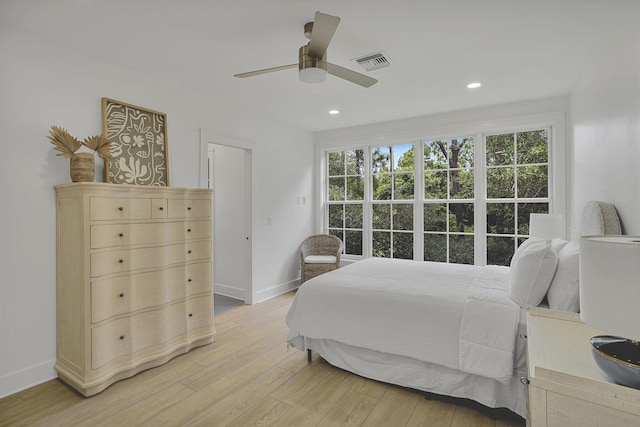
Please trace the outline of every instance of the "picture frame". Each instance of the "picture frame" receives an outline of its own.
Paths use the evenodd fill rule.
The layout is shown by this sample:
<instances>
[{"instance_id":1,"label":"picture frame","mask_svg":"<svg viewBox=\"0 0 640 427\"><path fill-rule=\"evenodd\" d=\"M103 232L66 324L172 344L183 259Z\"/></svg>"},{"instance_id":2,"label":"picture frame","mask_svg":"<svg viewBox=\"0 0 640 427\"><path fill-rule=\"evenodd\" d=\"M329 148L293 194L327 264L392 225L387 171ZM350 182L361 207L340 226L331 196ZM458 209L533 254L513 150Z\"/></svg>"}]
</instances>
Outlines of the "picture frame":
<instances>
[{"instance_id":1,"label":"picture frame","mask_svg":"<svg viewBox=\"0 0 640 427\"><path fill-rule=\"evenodd\" d=\"M104 134L111 144L111 159L105 159L104 175L106 183L156 186L169 186L169 168L167 142L167 119L164 113L145 108L108 98L102 98L103 130Z\"/></svg>"}]
</instances>

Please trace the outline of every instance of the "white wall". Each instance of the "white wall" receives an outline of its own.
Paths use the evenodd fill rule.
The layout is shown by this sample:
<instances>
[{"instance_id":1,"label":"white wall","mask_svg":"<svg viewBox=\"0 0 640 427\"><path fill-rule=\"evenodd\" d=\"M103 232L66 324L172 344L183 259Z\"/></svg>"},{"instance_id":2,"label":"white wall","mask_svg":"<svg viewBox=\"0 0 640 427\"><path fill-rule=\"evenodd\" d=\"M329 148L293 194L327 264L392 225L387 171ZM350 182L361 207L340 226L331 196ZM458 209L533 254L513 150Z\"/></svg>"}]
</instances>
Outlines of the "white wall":
<instances>
[{"instance_id":1,"label":"white wall","mask_svg":"<svg viewBox=\"0 0 640 427\"><path fill-rule=\"evenodd\" d=\"M102 62L100 51L91 56L54 44L0 24L0 129L2 133L0 167L1 215L2 233L0 239L0 397L54 377L53 364L55 360L55 197L52 185L70 182L67 160L57 156L46 138L51 125L61 125L80 138L102 132L100 98L104 96L168 113L168 144L171 186L196 188L200 180L200 128L213 129L254 142L254 285L259 295L266 298L295 285L299 276L297 252L301 240L312 231L312 205L298 206L295 196L312 192L313 147L310 133L244 114L242 105L234 105L232 100L221 101ZM266 226L265 218L272 217L272 226Z\"/></svg>"},{"instance_id":2,"label":"white wall","mask_svg":"<svg viewBox=\"0 0 640 427\"><path fill-rule=\"evenodd\" d=\"M574 166L570 181L570 188L573 223L577 225L582 207L588 200L612 201L618 210L625 234L640 235L640 4L636 4L636 12L623 17L619 16L613 22L604 16L598 32L602 37L604 48L594 52L592 66L584 70L573 93L571 104L573 128L573 154Z\"/></svg>"}]
</instances>

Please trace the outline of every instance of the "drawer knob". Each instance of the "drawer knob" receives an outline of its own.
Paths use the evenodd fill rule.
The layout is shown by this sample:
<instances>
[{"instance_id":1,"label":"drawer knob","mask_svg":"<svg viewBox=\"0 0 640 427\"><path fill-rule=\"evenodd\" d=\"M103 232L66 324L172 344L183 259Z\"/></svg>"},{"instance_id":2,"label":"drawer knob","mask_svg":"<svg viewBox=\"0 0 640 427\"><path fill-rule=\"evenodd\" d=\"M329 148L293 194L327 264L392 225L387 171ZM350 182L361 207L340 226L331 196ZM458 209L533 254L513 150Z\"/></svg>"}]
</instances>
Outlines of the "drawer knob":
<instances>
[{"instance_id":1,"label":"drawer knob","mask_svg":"<svg viewBox=\"0 0 640 427\"><path fill-rule=\"evenodd\" d=\"M122 207L118 207L119 212L120 211L123 211L125 209Z\"/></svg>"},{"instance_id":2,"label":"drawer knob","mask_svg":"<svg viewBox=\"0 0 640 427\"><path fill-rule=\"evenodd\" d=\"M189 313L189 317L192 317L193 316L192 313Z\"/></svg>"},{"instance_id":3,"label":"drawer knob","mask_svg":"<svg viewBox=\"0 0 640 427\"><path fill-rule=\"evenodd\" d=\"M160 206L162 207L159 207L159 210L162 211L164 210L164 207Z\"/></svg>"},{"instance_id":4,"label":"drawer knob","mask_svg":"<svg viewBox=\"0 0 640 427\"><path fill-rule=\"evenodd\" d=\"M521 377L520 380L521 384L525 385L529 385L530 382L528 378L524 377Z\"/></svg>"},{"instance_id":5,"label":"drawer knob","mask_svg":"<svg viewBox=\"0 0 640 427\"><path fill-rule=\"evenodd\" d=\"M190 206L186 208L188 209L186 210L189 210L190 212L191 208Z\"/></svg>"},{"instance_id":6,"label":"drawer knob","mask_svg":"<svg viewBox=\"0 0 640 427\"><path fill-rule=\"evenodd\" d=\"M123 259L119 259L118 261L119 263L123 263L125 261Z\"/></svg>"},{"instance_id":7,"label":"drawer knob","mask_svg":"<svg viewBox=\"0 0 640 427\"><path fill-rule=\"evenodd\" d=\"M189 277L188 282L192 282L192 279L190 278Z\"/></svg>"},{"instance_id":8,"label":"drawer knob","mask_svg":"<svg viewBox=\"0 0 640 427\"><path fill-rule=\"evenodd\" d=\"M123 298L124 297L124 293L120 293L119 296L119 297Z\"/></svg>"},{"instance_id":9,"label":"drawer knob","mask_svg":"<svg viewBox=\"0 0 640 427\"><path fill-rule=\"evenodd\" d=\"M120 338L120 340L124 340L125 336L123 335L121 335Z\"/></svg>"},{"instance_id":10,"label":"drawer knob","mask_svg":"<svg viewBox=\"0 0 640 427\"><path fill-rule=\"evenodd\" d=\"M119 237L123 237L125 235L123 233L119 233Z\"/></svg>"},{"instance_id":11,"label":"drawer knob","mask_svg":"<svg viewBox=\"0 0 640 427\"><path fill-rule=\"evenodd\" d=\"M187 232L191 232L191 231L190 227L188 230L187 228Z\"/></svg>"},{"instance_id":12,"label":"drawer knob","mask_svg":"<svg viewBox=\"0 0 640 427\"><path fill-rule=\"evenodd\" d=\"M188 250L188 254L191 254L193 252L190 250Z\"/></svg>"}]
</instances>

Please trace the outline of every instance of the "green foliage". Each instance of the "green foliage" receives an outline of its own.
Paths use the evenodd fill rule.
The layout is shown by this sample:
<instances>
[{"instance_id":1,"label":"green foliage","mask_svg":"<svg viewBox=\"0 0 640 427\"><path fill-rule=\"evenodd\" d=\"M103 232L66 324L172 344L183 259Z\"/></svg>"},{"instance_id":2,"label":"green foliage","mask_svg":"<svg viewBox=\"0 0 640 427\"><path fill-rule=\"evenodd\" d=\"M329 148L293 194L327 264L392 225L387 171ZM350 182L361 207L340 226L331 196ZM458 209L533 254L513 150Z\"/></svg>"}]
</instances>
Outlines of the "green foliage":
<instances>
[{"instance_id":1,"label":"green foliage","mask_svg":"<svg viewBox=\"0 0 640 427\"><path fill-rule=\"evenodd\" d=\"M372 248L374 257L380 257L391 258L391 232L376 231L372 231Z\"/></svg>"},{"instance_id":2,"label":"green foliage","mask_svg":"<svg viewBox=\"0 0 640 427\"><path fill-rule=\"evenodd\" d=\"M373 175L373 200L391 200L392 190L392 182L390 174L385 174L381 175Z\"/></svg>"},{"instance_id":3,"label":"green foliage","mask_svg":"<svg viewBox=\"0 0 640 427\"><path fill-rule=\"evenodd\" d=\"M329 204L329 214L328 223L330 228L344 228L344 204Z\"/></svg>"},{"instance_id":4,"label":"green foliage","mask_svg":"<svg viewBox=\"0 0 640 427\"><path fill-rule=\"evenodd\" d=\"M444 171L425 171L424 176L425 182L424 186L425 190L425 199L447 199L448 189L448 173L445 169Z\"/></svg>"},{"instance_id":5,"label":"green foliage","mask_svg":"<svg viewBox=\"0 0 640 427\"><path fill-rule=\"evenodd\" d=\"M345 238L343 239L345 247L345 253L353 255L362 255L362 231L350 230L345 230Z\"/></svg>"},{"instance_id":6,"label":"green foliage","mask_svg":"<svg viewBox=\"0 0 640 427\"><path fill-rule=\"evenodd\" d=\"M515 168L511 167L499 167L497 168L487 168L486 174L487 178L487 198L491 199L504 198L513 198L515 195Z\"/></svg>"},{"instance_id":7,"label":"green foliage","mask_svg":"<svg viewBox=\"0 0 640 427\"><path fill-rule=\"evenodd\" d=\"M344 152L333 152L328 154L329 176L337 176L344 175L345 166L344 161Z\"/></svg>"},{"instance_id":8,"label":"green foliage","mask_svg":"<svg viewBox=\"0 0 640 427\"><path fill-rule=\"evenodd\" d=\"M474 233L474 203L449 203L449 232L457 232Z\"/></svg>"},{"instance_id":9,"label":"green foliage","mask_svg":"<svg viewBox=\"0 0 640 427\"><path fill-rule=\"evenodd\" d=\"M449 262L463 264L474 264L474 235L461 235L449 234Z\"/></svg>"},{"instance_id":10,"label":"green foliage","mask_svg":"<svg viewBox=\"0 0 640 427\"><path fill-rule=\"evenodd\" d=\"M392 204L393 222L393 230L413 230L413 204Z\"/></svg>"},{"instance_id":11,"label":"green foliage","mask_svg":"<svg viewBox=\"0 0 640 427\"><path fill-rule=\"evenodd\" d=\"M542 198L548 196L548 166L519 166L517 169L518 179L517 177L518 187L518 197L525 198Z\"/></svg>"},{"instance_id":12,"label":"green foliage","mask_svg":"<svg viewBox=\"0 0 640 427\"><path fill-rule=\"evenodd\" d=\"M513 134L502 134L500 135L493 135L485 137L486 143L486 162L487 166L496 166L515 165L514 137Z\"/></svg>"},{"instance_id":13,"label":"green foliage","mask_svg":"<svg viewBox=\"0 0 640 427\"><path fill-rule=\"evenodd\" d=\"M329 183L329 201L336 201L345 200L345 177L335 177L328 179Z\"/></svg>"},{"instance_id":14,"label":"green foliage","mask_svg":"<svg viewBox=\"0 0 640 427\"><path fill-rule=\"evenodd\" d=\"M391 204L373 204L372 207L373 216L372 219L372 228L380 230L391 230Z\"/></svg>"},{"instance_id":15,"label":"green foliage","mask_svg":"<svg viewBox=\"0 0 640 427\"><path fill-rule=\"evenodd\" d=\"M487 236L487 264L492 265L498 265L509 266L515 249L513 237L509 237Z\"/></svg>"},{"instance_id":16,"label":"green foliage","mask_svg":"<svg viewBox=\"0 0 640 427\"><path fill-rule=\"evenodd\" d=\"M424 234L424 261L447 262L447 236L444 234Z\"/></svg>"},{"instance_id":17,"label":"green foliage","mask_svg":"<svg viewBox=\"0 0 640 427\"><path fill-rule=\"evenodd\" d=\"M446 232L447 228L447 203L439 203L437 204L425 204L423 208L424 231L433 231Z\"/></svg>"},{"instance_id":18,"label":"green foliage","mask_svg":"<svg viewBox=\"0 0 640 427\"><path fill-rule=\"evenodd\" d=\"M408 259L413 259L413 233L409 233L393 232L393 258Z\"/></svg>"},{"instance_id":19,"label":"green foliage","mask_svg":"<svg viewBox=\"0 0 640 427\"><path fill-rule=\"evenodd\" d=\"M516 144L518 156L518 164L525 164L548 163L548 129L544 129L540 130L516 133Z\"/></svg>"},{"instance_id":20,"label":"green foliage","mask_svg":"<svg viewBox=\"0 0 640 427\"><path fill-rule=\"evenodd\" d=\"M515 232L515 203L487 203L486 207L487 217L487 234L508 234L513 235Z\"/></svg>"},{"instance_id":21,"label":"green foliage","mask_svg":"<svg viewBox=\"0 0 640 427\"><path fill-rule=\"evenodd\" d=\"M395 185L394 200L410 200L414 199L414 173L399 173L394 176Z\"/></svg>"}]
</instances>

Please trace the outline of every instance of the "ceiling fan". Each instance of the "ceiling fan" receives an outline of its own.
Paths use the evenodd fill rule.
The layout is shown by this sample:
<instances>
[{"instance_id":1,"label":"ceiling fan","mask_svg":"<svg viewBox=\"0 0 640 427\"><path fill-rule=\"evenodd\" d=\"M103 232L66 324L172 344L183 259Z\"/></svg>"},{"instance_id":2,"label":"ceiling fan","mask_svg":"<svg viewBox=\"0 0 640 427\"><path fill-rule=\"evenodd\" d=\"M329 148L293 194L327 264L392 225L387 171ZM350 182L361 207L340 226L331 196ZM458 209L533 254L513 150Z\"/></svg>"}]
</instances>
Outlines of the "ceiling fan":
<instances>
[{"instance_id":1,"label":"ceiling fan","mask_svg":"<svg viewBox=\"0 0 640 427\"><path fill-rule=\"evenodd\" d=\"M369 87L376 83L376 79L364 75L326 61L326 51L340 21L339 17L322 13L317 11L313 21L304 25L304 35L311 41L299 48L299 62L297 63L247 72L233 75L237 77L244 78L298 67L300 80L307 83L319 83L325 81L327 73L346 80L364 87Z\"/></svg>"}]
</instances>

